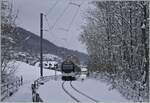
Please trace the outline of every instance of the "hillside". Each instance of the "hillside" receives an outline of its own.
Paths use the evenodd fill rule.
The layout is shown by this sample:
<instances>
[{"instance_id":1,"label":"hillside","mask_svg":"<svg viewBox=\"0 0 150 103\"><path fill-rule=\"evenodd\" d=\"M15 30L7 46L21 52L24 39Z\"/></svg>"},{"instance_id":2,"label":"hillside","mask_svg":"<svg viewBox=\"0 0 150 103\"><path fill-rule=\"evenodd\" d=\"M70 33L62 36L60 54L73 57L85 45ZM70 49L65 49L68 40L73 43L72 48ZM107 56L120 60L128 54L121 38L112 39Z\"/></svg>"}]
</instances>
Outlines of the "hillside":
<instances>
[{"instance_id":1,"label":"hillside","mask_svg":"<svg viewBox=\"0 0 150 103\"><path fill-rule=\"evenodd\" d=\"M15 50L21 52L28 52L30 54L34 55L38 55L40 52L40 38L39 36L34 34L35 33L31 33L31 32L19 27L16 28L14 33L17 34L16 38L14 39L18 41L15 41L20 43L18 44L20 45L16 46ZM43 40L43 53L47 54L51 54L59 56L59 57L64 58L68 55L75 55L80 59L81 63L83 63L87 62L88 58L89 57L85 54L77 51L72 50L57 46L49 41L44 39ZM21 44L20 42L21 40Z\"/></svg>"}]
</instances>

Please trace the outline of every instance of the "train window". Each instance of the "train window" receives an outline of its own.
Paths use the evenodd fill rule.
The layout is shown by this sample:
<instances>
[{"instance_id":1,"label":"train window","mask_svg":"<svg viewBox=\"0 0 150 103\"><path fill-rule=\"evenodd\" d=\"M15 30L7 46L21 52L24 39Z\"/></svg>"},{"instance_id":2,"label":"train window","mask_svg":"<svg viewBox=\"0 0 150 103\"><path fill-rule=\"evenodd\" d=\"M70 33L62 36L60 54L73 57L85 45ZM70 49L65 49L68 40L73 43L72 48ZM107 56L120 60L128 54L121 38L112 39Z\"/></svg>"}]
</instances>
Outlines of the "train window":
<instances>
[{"instance_id":1,"label":"train window","mask_svg":"<svg viewBox=\"0 0 150 103\"><path fill-rule=\"evenodd\" d=\"M73 69L73 65L71 64L64 64L62 67L63 70L72 70Z\"/></svg>"},{"instance_id":2,"label":"train window","mask_svg":"<svg viewBox=\"0 0 150 103\"><path fill-rule=\"evenodd\" d=\"M46 62L45 65L46 66L47 66Z\"/></svg>"}]
</instances>

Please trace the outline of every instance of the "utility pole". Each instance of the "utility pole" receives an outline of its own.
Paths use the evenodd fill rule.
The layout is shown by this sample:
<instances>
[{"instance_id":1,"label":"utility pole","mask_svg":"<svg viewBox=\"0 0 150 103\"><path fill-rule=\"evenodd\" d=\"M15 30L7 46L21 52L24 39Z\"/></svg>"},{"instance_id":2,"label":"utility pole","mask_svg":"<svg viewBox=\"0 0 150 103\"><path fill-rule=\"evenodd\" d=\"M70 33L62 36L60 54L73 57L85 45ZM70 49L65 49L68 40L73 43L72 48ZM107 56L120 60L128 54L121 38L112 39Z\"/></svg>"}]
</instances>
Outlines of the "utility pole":
<instances>
[{"instance_id":1,"label":"utility pole","mask_svg":"<svg viewBox=\"0 0 150 103\"><path fill-rule=\"evenodd\" d=\"M147 81L148 89L149 87L149 82L148 84L149 78L149 48L147 40L148 41L147 37L148 38L149 38L148 33L147 35L146 28L148 23L146 22L148 22L147 19L148 18L146 1L144 1L143 4L143 19L144 19L142 23L141 30L142 28L142 40L143 38L142 43L144 44L145 54L145 60L146 58L145 64L145 68L144 66L145 72L145 79L143 83L144 85Z\"/></svg>"},{"instance_id":2,"label":"utility pole","mask_svg":"<svg viewBox=\"0 0 150 103\"><path fill-rule=\"evenodd\" d=\"M43 74L43 13L40 13L40 75L42 78Z\"/></svg>"},{"instance_id":3,"label":"utility pole","mask_svg":"<svg viewBox=\"0 0 150 103\"><path fill-rule=\"evenodd\" d=\"M55 70L55 81L56 79L56 66L54 66Z\"/></svg>"}]
</instances>

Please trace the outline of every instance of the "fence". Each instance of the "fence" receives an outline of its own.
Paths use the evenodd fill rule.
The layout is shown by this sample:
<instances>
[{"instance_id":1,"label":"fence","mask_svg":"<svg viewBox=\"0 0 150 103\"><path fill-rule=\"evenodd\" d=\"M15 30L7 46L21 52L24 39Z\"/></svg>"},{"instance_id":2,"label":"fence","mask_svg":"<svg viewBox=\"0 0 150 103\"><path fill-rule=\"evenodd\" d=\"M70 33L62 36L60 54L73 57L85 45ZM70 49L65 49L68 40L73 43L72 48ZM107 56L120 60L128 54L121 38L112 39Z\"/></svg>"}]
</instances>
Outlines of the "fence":
<instances>
[{"instance_id":1,"label":"fence","mask_svg":"<svg viewBox=\"0 0 150 103\"><path fill-rule=\"evenodd\" d=\"M19 78L15 81L9 83L1 84L1 100L2 102L5 98L13 95L23 83L23 78L21 78L23 77Z\"/></svg>"},{"instance_id":2,"label":"fence","mask_svg":"<svg viewBox=\"0 0 150 103\"><path fill-rule=\"evenodd\" d=\"M38 94L36 90L38 89L39 85L38 81L35 81L34 84L31 85L32 93L32 101L35 102L43 102L43 101L39 95L39 92Z\"/></svg>"},{"instance_id":3,"label":"fence","mask_svg":"<svg viewBox=\"0 0 150 103\"><path fill-rule=\"evenodd\" d=\"M57 77L54 75L50 76L45 76L41 77L34 81L35 82L31 85L32 93L32 101L35 102L43 102L43 101L39 95L39 93L37 93L37 89L38 89L40 85L42 85L50 80L57 80L57 79L62 77L60 75L57 75Z\"/></svg>"}]
</instances>

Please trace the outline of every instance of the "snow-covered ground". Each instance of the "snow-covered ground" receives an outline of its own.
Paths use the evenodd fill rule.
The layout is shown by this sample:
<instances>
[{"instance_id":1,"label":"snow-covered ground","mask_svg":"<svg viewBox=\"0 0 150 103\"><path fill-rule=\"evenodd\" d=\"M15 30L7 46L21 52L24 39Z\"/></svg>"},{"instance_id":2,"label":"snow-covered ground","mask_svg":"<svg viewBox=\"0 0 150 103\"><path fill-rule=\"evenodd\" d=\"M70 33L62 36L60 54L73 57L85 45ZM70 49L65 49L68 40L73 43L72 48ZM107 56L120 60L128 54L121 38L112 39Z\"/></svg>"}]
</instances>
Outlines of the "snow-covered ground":
<instances>
[{"instance_id":1,"label":"snow-covered ground","mask_svg":"<svg viewBox=\"0 0 150 103\"><path fill-rule=\"evenodd\" d=\"M22 74L23 78L23 82L24 80L23 86L21 86L17 92L13 95L5 100L3 101L8 102L32 102L32 96L31 89L31 85L34 81L35 80L39 78L40 76L40 68L36 66L32 66L28 64L21 62L17 61L15 64L16 68L17 66L18 68L16 72L16 75L19 76L21 76ZM44 69L43 72L44 76L46 76L55 75L55 71L53 70ZM59 72L58 74L60 74Z\"/></svg>"},{"instance_id":2,"label":"snow-covered ground","mask_svg":"<svg viewBox=\"0 0 150 103\"><path fill-rule=\"evenodd\" d=\"M73 81L72 84L75 88L86 94L91 97L101 102L128 102L128 100L127 100L123 97L121 95L116 89L109 91L109 87L107 84L91 78L86 78L86 79L82 81L82 80ZM39 76L40 78L40 71L39 67L29 65L25 63L21 62L18 62L14 65L18 66L18 69L16 75L20 76L21 75L23 76L24 82L23 86L21 86L17 92L13 95L5 100L5 102L32 102L31 85L35 79L36 80ZM40 95L44 102L75 102L71 97L66 94L62 88L62 84L63 82L61 79L61 73L59 72L57 72L58 77L57 80L53 79L50 79L50 80L39 87L38 91ZM92 102L91 100L72 89L69 83L70 82L65 82L64 86L71 94L77 98L82 102ZM44 69L44 76L51 76L55 74L55 71L46 69Z\"/></svg>"},{"instance_id":3,"label":"snow-covered ground","mask_svg":"<svg viewBox=\"0 0 150 103\"><path fill-rule=\"evenodd\" d=\"M79 80L75 81L72 82L73 86L77 89L86 94L94 99L98 100L100 102L130 102L127 100L123 97L121 95L118 91L114 89L114 90L109 91L109 86L104 83L101 82L93 79L86 79L83 81ZM55 81L56 80L51 80L44 85L39 88L39 92L42 99L46 102L76 102L71 98L69 97L63 90L61 86L63 82L64 81L59 80ZM69 93L71 93L74 97L78 98L81 102L85 102L85 103L89 102L93 102L93 101L73 90L70 85L69 82L66 82L65 85L65 87Z\"/></svg>"},{"instance_id":4,"label":"snow-covered ground","mask_svg":"<svg viewBox=\"0 0 150 103\"><path fill-rule=\"evenodd\" d=\"M43 61L43 68L47 69L50 68L54 68L57 63L58 65L58 62L54 61ZM35 66L40 67L40 62L37 62L35 65Z\"/></svg>"},{"instance_id":5,"label":"snow-covered ground","mask_svg":"<svg viewBox=\"0 0 150 103\"><path fill-rule=\"evenodd\" d=\"M51 54L43 54L43 58L51 58L52 60L56 59L61 60L63 59L55 55Z\"/></svg>"}]
</instances>

